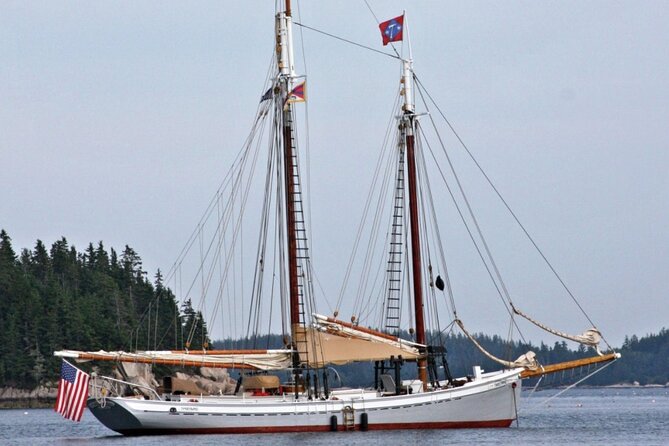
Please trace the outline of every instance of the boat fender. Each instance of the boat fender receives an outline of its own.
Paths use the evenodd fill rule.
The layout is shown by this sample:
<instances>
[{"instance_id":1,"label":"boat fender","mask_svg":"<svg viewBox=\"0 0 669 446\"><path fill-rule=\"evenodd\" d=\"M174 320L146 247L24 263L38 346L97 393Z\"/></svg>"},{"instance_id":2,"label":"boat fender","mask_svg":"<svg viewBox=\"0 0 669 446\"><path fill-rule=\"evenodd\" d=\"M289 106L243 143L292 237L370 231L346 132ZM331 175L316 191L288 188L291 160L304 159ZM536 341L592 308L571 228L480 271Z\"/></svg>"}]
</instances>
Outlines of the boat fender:
<instances>
[{"instance_id":1,"label":"boat fender","mask_svg":"<svg viewBox=\"0 0 669 446\"><path fill-rule=\"evenodd\" d=\"M170 414L175 414L177 413L177 409L175 407L171 407L169 410Z\"/></svg>"},{"instance_id":2,"label":"boat fender","mask_svg":"<svg viewBox=\"0 0 669 446\"><path fill-rule=\"evenodd\" d=\"M360 419L360 431L362 431L364 432L368 430L368 414L366 413L362 413Z\"/></svg>"},{"instance_id":3,"label":"boat fender","mask_svg":"<svg viewBox=\"0 0 669 446\"><path fill-rule=\"evenodd\" d=\"M337 423L338 425L337 417L336 415L332 415L330 418L330 431L332 432L336 432L338 429Z\"/></svg>"}]
</instances>

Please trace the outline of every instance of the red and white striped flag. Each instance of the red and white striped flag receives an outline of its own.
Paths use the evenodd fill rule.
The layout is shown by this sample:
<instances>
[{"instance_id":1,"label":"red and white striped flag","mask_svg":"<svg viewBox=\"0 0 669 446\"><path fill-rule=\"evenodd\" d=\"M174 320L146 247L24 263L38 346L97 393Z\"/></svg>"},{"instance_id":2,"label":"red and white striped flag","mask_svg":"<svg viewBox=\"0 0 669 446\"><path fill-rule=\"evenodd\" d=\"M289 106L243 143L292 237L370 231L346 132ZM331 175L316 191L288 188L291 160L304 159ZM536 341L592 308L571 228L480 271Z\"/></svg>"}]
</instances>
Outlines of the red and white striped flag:
<instances>
[{"instance_id":1,"label":"red and white striped flag","mask_svg":"<svg viewBox=\"0 0 669 446\"><path fill-rule=\"evenodd\" d=\"M66 418L79 422L82 417L88 395L88 391L89 375L73 366L65 360L63 360L55 410Z\"/></svg>"}]
</instances>

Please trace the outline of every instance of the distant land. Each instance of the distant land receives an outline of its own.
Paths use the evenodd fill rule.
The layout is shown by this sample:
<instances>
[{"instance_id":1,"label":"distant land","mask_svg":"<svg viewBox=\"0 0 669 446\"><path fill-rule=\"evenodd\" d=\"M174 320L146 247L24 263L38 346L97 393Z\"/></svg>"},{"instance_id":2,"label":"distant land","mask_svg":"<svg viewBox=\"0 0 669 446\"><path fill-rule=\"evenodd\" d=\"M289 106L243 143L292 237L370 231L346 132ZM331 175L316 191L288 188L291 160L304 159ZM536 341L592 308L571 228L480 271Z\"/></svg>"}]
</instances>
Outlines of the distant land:
<instances>
[{"instance_id":1,"label":"distant land","mask_svg":"<svg viewBox=\"0 0 669 446\"><path fill-rule=\"evenodd\" d=\"M183 333L188 333L194 325L196 332L191 348L196 349L211 343L201 314L193 310L188 300L179 307L172 291L163 284L159 270L150 281L143 270L140 256L128 245L118 254L114 249L107 250L102 242L92 243L81 253L63 237L48 248L39 239L33 248L16 252L7 233L3 229L0 233L0 362L0 407L33 407L50 403L54 399L60 367L60 359L53 356L55 350L70 348L85 350L129 350L134 344L145 350L149 333L156 333L151 349L183 349ZM663 328L659 333L642 336L630 335L619 348L622 358L584 382L590 386L669 386L669 330ZM595 354L582 347L572 351L565 342L556 342L552 345L514 342L510 344L498 336L477 335L479 342L496 356L514 358L530 350L535 352L539 361L544 364L570 360ZM451 334L446 337L449 368L454 376L470 375L469 364L480 364L484 369L493 370L499 367L483 356L464 336ZM371 385L373 381L373 367L365 362L337 368L343 384L348 386ZM223 340L212 343L215 348L282 348L282 335L265 335L253 339ZM558 386L572 382L594 370L582 370L573 373L546 378L542 384ZM153 321L150 330L146 325L147 313ZM402 370L408 374L412 372L410 365ZM102 372L111 365L101 366Z\"/></svg>"}]
</instances>

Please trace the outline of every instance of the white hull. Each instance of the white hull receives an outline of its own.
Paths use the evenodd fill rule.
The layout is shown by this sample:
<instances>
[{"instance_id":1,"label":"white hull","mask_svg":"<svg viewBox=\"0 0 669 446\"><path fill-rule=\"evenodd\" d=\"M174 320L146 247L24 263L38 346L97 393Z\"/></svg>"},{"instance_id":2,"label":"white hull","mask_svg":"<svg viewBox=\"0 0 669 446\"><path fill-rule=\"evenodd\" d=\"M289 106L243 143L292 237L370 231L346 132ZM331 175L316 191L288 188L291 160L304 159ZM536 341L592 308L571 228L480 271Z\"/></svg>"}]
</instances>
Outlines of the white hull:
<instances>
[{"instance_id":1,"label":"white hull","mask_svg":"<svg viewBox=\"0 0 669 446\"><path fill-rule=\"evenodd\" d=\"M309 401L305 399L295 401L293 396L277 397L221 397L185 398L180 401L162 401L115 397L102 400L89 399L88 406L94 415L108 428L126 435L138 435L180 433L245 433L322 431L356 429L399 429L508 427L516 417L521 388L519 376L521 369L486 374L462 387L395 396L381 396L376 391L362 390L333 391L330 399ZM346 423L344 418L347 406L353 408L353 423ZM336 426L331 419L336 416Z\"/></svg>"}]
</instances>

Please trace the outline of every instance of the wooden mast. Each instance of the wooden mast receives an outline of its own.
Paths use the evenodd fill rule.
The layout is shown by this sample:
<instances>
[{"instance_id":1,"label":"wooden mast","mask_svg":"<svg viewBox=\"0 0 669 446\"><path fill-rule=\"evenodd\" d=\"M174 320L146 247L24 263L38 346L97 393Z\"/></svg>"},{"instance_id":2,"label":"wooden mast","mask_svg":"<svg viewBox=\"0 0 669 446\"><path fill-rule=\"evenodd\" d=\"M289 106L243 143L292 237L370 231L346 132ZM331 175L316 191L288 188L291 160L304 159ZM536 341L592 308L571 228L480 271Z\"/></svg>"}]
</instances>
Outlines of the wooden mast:
<instances>
[{"instance_id":1,"label":"wooden mast","mask_svg":"<svg viewBox=\"0 0 669 446\"><path fill-rule=\"evenodd\" d=\"M298 261L297 231L295 213L295 178L297 174L296 167L297 157L293 146L292 105L288 100L292 87L292 80L295 76L293 61L291 6L290 0L285 0L285 12L277 15L276 49L279 72L279 82L281 93L283 111L282 122L284 191L285 197L289 289L289 301L291 336L291 346L295 352L299 351L297 345L298 337L304 330L300 322L300 303ZM299 398L299 378L301 374L299 353L294 353L292 359L295 394L295 400Z\"/></svg>"},{"instance_id":2,"label":"wooden mast","mask_svg":"<svg viewBox=\"0 0 669 446\"><path fill-rule=\"evenodd\" d=\"M426 339L424 321L423 301L422 278L422 267L420 241L420 232L418 220L418 214L416 168L414 142L414 135L409 133L405 134L406 142L409 191L409 200L411 243L412 273L413 284L416 342L425 345ZM424 390L426 390L427 380L426 359L420 359L418 362L418 372L419 378L423 383ZM413 128L413 117L409 117L407 128Z\"/></svg>"},{"instance_id":3,"label":"wooden mast","mask_svg":"<svg viewBox=\"0 0 669 446\"><path fill-rule=\"evenodd\" d=\"M285 202L286 210L287 243L288 247L288 264L290 308L290 316L293 339L295 336L295 331L300 322L298 273L297 258L297 246L295 212L295 188L293 162L293 152L291 118L292 111L290 104L287 104L287 109L283 113L283 141Z\"/></svg>"},{"instance_id":4,"label":"wooden mast","mask_svg":"<svg viewBox=\"0 0 669 446\"><path fill-rule=\"evenodd\" d=\"M290 26L291 16L291 0L285 0L285 13L277 15L277 24L276 47L283 103L283 126L282 130L283 146L283 168L286 217L289 295L290 322L293 341L300 324L299 285L297 253L297 244L295 210L295 181L294 156L292 120L292 105L287 100L292 85L291 81L294 76L293 68L292 39Z\"/></svg>"},{"instance_id":5,"label":"wooden mast","mask_svg":"<svg viewBox=\"0 0 669 446\"><path fill-rule=\"evenodd\" d=\"M402 118L402 131L405 141L408 176L408 188L410 223L410 230L413 290L415 323L416 343L426 345L423 304L422 269L420 235L417 182L417 170L415 150L415 139L414 132L415 118L413 98L413 84L411 60L405 61L403 63L404 68L402 81L404 86L403 90L404 98L404 114ZM427 391L427 359L418 359L418 376L423 384L423 389Z\"/></svg>"}]
</instances>

